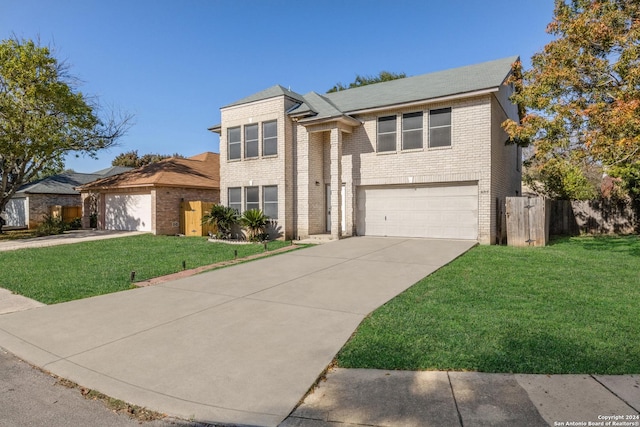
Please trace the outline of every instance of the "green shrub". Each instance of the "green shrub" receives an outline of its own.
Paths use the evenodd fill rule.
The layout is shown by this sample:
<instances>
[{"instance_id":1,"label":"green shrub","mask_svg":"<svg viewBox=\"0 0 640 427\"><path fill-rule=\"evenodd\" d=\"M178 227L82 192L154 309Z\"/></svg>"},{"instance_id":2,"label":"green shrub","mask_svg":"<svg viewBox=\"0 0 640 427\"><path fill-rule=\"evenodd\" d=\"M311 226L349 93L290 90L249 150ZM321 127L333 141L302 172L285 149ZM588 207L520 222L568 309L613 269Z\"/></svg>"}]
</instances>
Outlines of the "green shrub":
<instances>
[{"instance_id":1,"label":"green shrub","mask_svg":"<svg viewBox=\"0 0 640 427\"><path fill-rule=\"evenodd\" d=\"M260 209L251 209L244 212L240 220L241 225L248 231L250 241L261 241L266 239L265 229L269 222L269 217L265 215Z\"/></svg>"},{"instance_id":2,"label":"green shrub","mask_svg":"<svg viewBox=\"0 0 640 427\"><path fill-rule=\"evenodd\" d=\"M64 222L61 218L56 218L49 215L44 215L44 221L37 227L36 232L36 236L44 236L60 234L69 229L69 225Z\"/></svg>"}]
</instances>

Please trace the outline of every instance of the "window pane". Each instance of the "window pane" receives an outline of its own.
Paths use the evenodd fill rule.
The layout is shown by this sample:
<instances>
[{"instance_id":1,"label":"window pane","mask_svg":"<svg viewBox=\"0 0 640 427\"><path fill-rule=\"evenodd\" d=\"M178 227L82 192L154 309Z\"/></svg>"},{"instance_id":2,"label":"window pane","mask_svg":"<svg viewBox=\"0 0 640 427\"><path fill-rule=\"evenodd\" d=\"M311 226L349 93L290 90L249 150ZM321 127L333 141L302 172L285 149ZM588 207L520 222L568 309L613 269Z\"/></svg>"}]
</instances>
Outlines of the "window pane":
<instances>
[{"instance_id":1,"label":"window pane","mask_svg":"<svg viewBox=\"0 0 640 427\"><path fill-rule=\"evenodd\" d=\"M448 127L444 127L432 129L430 131L430 139L429 143L430 147L442 147L451 145L451 126Z\"/></svg>"},{"instance_id":2,"label":"window pane","mask_svg":"<svg viewBox=\"0 0 640 427\"><path fill-rule=\"evenodd\" d=\"M395 151L396 149L395 133L393 134L383 134L378 136L378 152Z\"/></svg>"},{"instance_id":3,"label":"window pane","mask_svg":"<svg viewBox=\"0 0 640 427\"><path fill-rule=\"evenodd\" d=\"M228 129L228 159L239 159L241 156L241 147L240 143L241 139L240 127L235 127L237 128L232 128Z\"/></svg>"},{"instance_id":4,"label":"window pane","mask_svg":"<svg viewBox=\"0 0 640 427\"><path fill-rule=\"evenodd\" d=\"M228 191L228 207L236 209L239 213L241 210L241 188L229 188Z\"/></svg>"},{"instance_id":5,"label":"window pane","mask_svg":"<svg viewBox=\"0 0 640 427\"><path fill-rule=\"evenodd\" d=\"M258 141L256 140L254 141L246 141L245 152L245 158L258 157Z\"/></svg>"},{"instance_id":6,"label":"window pane","mask_svg":"<svg viewBox=\"0 0 640 427\"><path fill-rule=\"evenodd\" d=\"M423 112L416 112L414 113L404 114L402 125L403 129L402 140L402 150L422 148L423 144L422 140L423 136L422 128L423 124Z\"/></svg>"},{"instance_id":7,"label":"window pane","mask_svg":"<svg viewBox=\"0 0 640 427\"><path fill-rule=\"evenodd\" d=\"M241 156L241 147L240 143L235 143L233 144L229 144L229 159L239 159Z\"/></svg>"},{"instance_id":8,"label":"window pane","mask_svg":"<svg viewBox=\"0 0 640 427\"><path fill-rule=\"evenodd\" d=\"M248 187L244 190L246 191L245 198L245 206L246 210L255 209L259 209L259 187Z\"/></svg>"},{"instance_id":9,"label":"window pane","mask_svg":"<svg viewBox=\"0 0 640 427\"><path fill-rule=\"evenodd\" d=\"M275 121L263 123L263 156L277 155L277 122Z\"/></svg>"},{"instance_id":10,"label":"window pane","mask_svg":"<svg viewBox=\"0 0 640 427\"><path fill-rule=\"evenodd\" d=\"M422 139L423 135L422 133L422 129L418 129L420 130L415 130L411 131L403 132L403 141L402 139L403 150L412 149L417 149L423 147L423 143Z\"/></svg>"},{"instance_id":11,"label":"window pane","mask_svg":"<svg viewBox=\"0 0 640 427\"><path fill-rule=\"evenodd\" d=\"M263 188L264 192L263 198L264 197L264 202L277 202L278 200L278 195L277 186L266 186Z\"/></svg>"},{"instance_id":12,"label":"window pane","mask_svg":"<svg viewBox=\"0 0 640 427\"><path fill-rule=\"evenodd\" d=\"M417 113L403 114L403 130L422 129L423 117L422 112L415 112Z\"/></svg>"},{"instance_id":13,"label":"window pane","mask_svg":"<svg viewBox=\"0 0 640 427\"><path fill-rule=\"evenodd\" d=\"M267 216L272 219L278 219L278 205L277 190L277 186L264 186L263 189L263 213Z\"/></svg>"},{"instance_id":14,"label":"window pane","mask_svg":"<svg viewBox=\"0 0 640 427\"><path fill-rule=\"evenodd\" d=\"M277 138L268 138L270 139L265 139L263 145L263 156L276 155L277 153Z\"/></svg>"},{"instance_id":15,"label":"window pane","mask_svg":"<svg viewBox=\"0 0 640 427\"><path fill-rule=\"evenodd\" d=\"M277 124L276 120L271 122L265 122L263 125L263 136L264 138L268 138L277 137Z\"/></svg>"},{"instance_id":16,"label":"window pane","mask_svg":"<svg viewBox=\"0 0 640 427\"><path fill-rule=\"evenodd\" d=\"M257 140L258 138L258 125L248 125L250 126L245 126L245 140Z\"/></svg>"},{"instance_id":17,"label":"window pane","mask_svg":"<svg viewBox=\"0 0 640 427\"><path fill-rule=\"evenodd\" d=\"M240 142L241 139L240 128L238 127L234 128L232 128L228 129L228 139L229 143Z\"/></svg>"},{"instance_id":18,"label":"window pane","mask_svg":"<svg viewBox=\"0 0 640 427\"><path fill-rule=\"evenodd\" d=\"M444 109L430 110L430 127L449 126L451 125L451 108L446 108Z\"/></svg>"},{"instance_id":19,"label":"window pane","mask_svg":"<svg viewBox=\"0 0 640 427\"><path fill-rule=\"evenodd\" d=\"M378 120L378 133L384 133L395 132L396 130L396 117L394 116L388 116L386 117L380 117Z\"/></svg>"}]
</instances>

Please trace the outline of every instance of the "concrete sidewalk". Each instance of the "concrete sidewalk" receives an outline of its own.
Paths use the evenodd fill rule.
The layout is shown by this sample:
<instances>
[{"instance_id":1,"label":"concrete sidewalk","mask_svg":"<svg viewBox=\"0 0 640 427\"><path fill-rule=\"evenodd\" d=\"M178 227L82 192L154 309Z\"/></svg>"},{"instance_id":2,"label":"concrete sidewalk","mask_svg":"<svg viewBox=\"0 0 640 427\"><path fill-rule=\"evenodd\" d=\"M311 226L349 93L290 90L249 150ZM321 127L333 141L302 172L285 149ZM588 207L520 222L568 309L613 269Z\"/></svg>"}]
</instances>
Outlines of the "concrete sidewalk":
<instances>
[{"instance_id":1,"label":"concrete sidewalk","mask_svg":"<svg viewBox=\"0 0 640 427\"><path fill-rule=\"evenodd\" d=\"M325 379L283 423L280 427L361 426L392 426L415 427L442 426L482 426L501 427L524 426L621 426L640 426L640 376L540 375L490 374L470 372L422 372L346 369L331 369Z\"/></svg>"},{"instance_id":2,"label":"concrete sidewalk","mask_svg":"<svg viewBox=\"0 0 640 427\"><path fill-rule=\"evenodd\" d=\"M164 284L54 305L0 316L0 345L20 357L57 375L110 396L181 418L209 422L275 427L288 416L366 315L416 282L471 248L475 242L415 239L363 238L346 239L214 271Z\"/></svg>"}]
</instances>

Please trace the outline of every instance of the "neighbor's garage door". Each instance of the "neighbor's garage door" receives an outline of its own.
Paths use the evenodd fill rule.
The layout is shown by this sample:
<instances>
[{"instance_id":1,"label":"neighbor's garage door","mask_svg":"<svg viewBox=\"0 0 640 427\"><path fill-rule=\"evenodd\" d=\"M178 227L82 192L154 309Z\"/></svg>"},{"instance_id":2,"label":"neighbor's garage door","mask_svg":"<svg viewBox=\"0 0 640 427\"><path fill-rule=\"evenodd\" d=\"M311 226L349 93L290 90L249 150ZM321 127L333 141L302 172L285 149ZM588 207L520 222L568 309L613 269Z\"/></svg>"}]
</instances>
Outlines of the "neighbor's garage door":
<instances>
[{"instance_id":1,"label":"neighbor's garage door","mask_svg":"<svg viewBox=\"0 0 640 427\"><path fill-rule=\"evenodd\" d=\"M391 186L379 187L359 187L357 194L357 235L440 238L465 239L478 239L478 191L477 184L463 185L420 186L404 187Z\"/></svg>"},{"instance_id":2,"label":"neighbor's garage door","mask_svg":"<svg viewBox=\"0 0 640 427\"><path fill-rule=\"evenodd\" d=\"M109 194L105 196L105 229L112 230L152 231L151 225L151 194L145 194L132 195L124 194Z\"/></svg>"}]
</instances>

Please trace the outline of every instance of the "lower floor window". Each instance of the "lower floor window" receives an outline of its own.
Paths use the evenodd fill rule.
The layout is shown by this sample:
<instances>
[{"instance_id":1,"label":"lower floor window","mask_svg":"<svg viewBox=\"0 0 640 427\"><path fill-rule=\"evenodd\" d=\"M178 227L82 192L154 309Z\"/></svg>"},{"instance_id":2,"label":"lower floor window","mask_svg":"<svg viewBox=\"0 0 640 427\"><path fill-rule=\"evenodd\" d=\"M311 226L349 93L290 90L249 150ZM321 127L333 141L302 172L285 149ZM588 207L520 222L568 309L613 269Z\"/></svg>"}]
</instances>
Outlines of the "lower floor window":
<instances>
[{"instance_id":1,"label":"lower floor window","mask_svg":"<svg viewBox=\"0 0 640 427\"><path fill-rule=\"evenodd\" d=\"M245 210L256 209L260 209L259 198L259 187L245 187Z\"/></svg>"},{"instance_id":2,"label":"lower floor window","mask_svg":"<svg viewBox=\"0 0 640 427\"><path fill-rule=\"evenodd\" d=\"M235 188L228 188L228 207L235 209L239 214L241 211L242 204L241 201L241 190L240 186Z\"/></svg>"},{"instance_id":3,"label":"lower floor window","mask_svg":"<svg viewBox=\"0 0 640 427\"><path fill-rule=\"evenodd\" d=\"M263 213L271 219L278 219L278 191L277 186L264 186L263 189Z\"/></svg>"}]
</instances>

